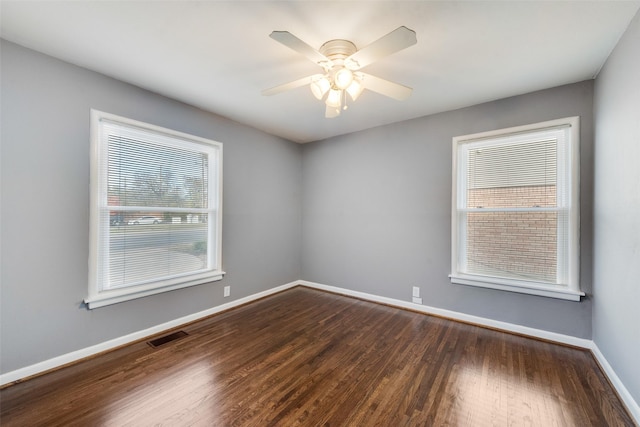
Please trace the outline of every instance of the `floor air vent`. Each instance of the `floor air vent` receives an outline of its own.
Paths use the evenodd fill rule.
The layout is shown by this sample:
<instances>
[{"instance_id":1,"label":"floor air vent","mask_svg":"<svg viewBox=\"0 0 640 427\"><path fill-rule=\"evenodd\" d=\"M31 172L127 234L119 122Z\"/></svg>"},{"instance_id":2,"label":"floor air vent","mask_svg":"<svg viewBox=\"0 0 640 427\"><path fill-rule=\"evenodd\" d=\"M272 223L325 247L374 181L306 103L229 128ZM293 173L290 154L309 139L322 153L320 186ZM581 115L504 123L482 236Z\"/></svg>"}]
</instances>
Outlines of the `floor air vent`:
<instances>
[{"instance_id":1,"label":"floor air vent","mask_svg":"<svg viewBox=\"0 0 640 427\"><path fill-rule=\"evenodd\" d=\"M147 340L147 344L154 348L159 347L172 341L173 341L189 335L183 331L179 331L174 333L148 341Z\"/></svg>"}]
</instances>

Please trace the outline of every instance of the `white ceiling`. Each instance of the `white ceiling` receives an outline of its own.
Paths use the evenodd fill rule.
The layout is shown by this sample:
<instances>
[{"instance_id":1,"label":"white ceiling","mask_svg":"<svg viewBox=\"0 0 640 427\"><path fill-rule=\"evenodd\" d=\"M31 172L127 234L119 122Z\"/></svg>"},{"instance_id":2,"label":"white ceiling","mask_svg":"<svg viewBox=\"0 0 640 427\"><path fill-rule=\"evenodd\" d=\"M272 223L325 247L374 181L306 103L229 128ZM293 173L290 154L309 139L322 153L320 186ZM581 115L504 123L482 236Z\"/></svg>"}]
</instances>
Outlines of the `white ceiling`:
<instances>
[{"instance_id":1,"label":"white ceiling","mask_svg":"<svg viewBox=\"0 0 640 427\"><path fill-rule=\"evenodd\" d=\"M133 84L297 142L307 142L519 94L594 78L639 8L640 1L240 1L4 1L0 2L2 38ZM403 24L417 32L417 44L364 68L365 72L412 87L413 94L407 101L397 101L367 90L339 118L325 119L323 102L317 101L306 86L271 97L261 97L261 90L319 72L319 66L268 37L273 30L287 30L317 49L327 40L341 38L353 41L359 49Z\"/></svg>"}]
</instances>

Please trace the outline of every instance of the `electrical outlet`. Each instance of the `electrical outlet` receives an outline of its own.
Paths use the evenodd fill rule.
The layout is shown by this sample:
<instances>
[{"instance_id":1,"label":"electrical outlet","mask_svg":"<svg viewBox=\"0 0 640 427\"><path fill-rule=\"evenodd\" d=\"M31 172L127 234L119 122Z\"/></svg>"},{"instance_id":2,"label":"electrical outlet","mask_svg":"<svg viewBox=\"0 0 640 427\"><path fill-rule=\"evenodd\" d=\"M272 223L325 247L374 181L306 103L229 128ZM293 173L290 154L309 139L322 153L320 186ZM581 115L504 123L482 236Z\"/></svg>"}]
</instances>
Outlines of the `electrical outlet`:
<instances>
[{"instance_id":1,"label":"electrical outlet","mask_svg":"<svg viewBox=\"0 0 640 427\"><path fill-rule=\"evenodd\" d=\"M418 297L413 297L412 300L413 303L418 304L422 304L422 298Z\"/></svg>"},{"instance_id":2,"label":"electrical outlet","mask_svg":"<svg viewBox=\"0 0 640 427\"><path fill-rule=\"evenodd\" d=\"M415 298L419 298L420 296L420 288L416 286L414 286L412 296Z\"/></svg>"},{"instance_id":3,"label":"electrical outlet","mask_svg":"<svg viewBox=\"0 0 640 427\"><path fill-rule=\"evenodd\" d=\"M223 296L225 297L229 297L230 295L230 286L225 286L224 289L223 293L224 292Z\"/></svg>"}]
</instances>

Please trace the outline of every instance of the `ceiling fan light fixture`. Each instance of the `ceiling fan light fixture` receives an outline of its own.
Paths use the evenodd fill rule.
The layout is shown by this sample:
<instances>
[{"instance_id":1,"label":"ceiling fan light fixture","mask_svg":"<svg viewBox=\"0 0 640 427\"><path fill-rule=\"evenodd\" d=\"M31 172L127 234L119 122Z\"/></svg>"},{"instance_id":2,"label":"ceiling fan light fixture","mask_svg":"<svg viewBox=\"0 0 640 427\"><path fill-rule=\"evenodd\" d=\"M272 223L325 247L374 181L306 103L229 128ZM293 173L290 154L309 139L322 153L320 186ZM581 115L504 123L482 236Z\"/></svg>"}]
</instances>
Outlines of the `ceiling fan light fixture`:
<instances>
[{"instance_id":1,"label":"ceiling fan light fixture","mask_svg":"<svg viewBox=\"0 0 640 427\"><path fill-rule=\"evenodd\" d=\"M335 74L334 78L334 82L336 87L343 90L348 88L352 83L354 79L354 76L352 71L346 68L340 68Z\"/></svg>"},{"instance_id":2,"label":"ceiling fan light fixture","mask_svg":"<svg viewBox=\"0 0 640 427\"><path fill-rule=\"evenodd\" d=\"M342 91L340 90L331 89L327 97L326 104L328 107L332 107L338 109L341 107L342 95Z\"/></svg>"},{"instance_id":3,"label":"ceiling fan light fixture","mask_svg":"<svg viewBox=\"0 0 640 427\"><path fill-rule=\"evenodd\" d=\"M311 82L310 88L313 94L318 100L322 100L325 95L329 90L331 86L331 84L326 76L322 77Z\"/></svg>"},{"instance_id":4,"label":"ceiling fan light fixture","mask_svg":"<svg viewBox=\"0 0 640 427\"><path fill-rule=\"evenodd\" d=\"M348 93L353 101L357 101L356 100L364 90L364 85L363 85L361 80L357 78L354 78L350 85L346 88L346 92Z\"/></svg>"}]
</instances>

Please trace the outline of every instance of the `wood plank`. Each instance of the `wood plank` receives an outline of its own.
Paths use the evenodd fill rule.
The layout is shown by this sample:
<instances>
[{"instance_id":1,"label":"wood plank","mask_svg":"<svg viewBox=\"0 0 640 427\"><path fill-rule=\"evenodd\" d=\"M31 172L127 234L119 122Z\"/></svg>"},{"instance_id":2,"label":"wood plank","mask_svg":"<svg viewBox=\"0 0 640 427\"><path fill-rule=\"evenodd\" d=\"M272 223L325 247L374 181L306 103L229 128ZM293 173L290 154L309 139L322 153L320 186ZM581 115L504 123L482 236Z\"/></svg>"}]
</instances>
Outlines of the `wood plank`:
<instances>
[{"instance_id":1,"label":"wood plank","mask_svg":"<svg viewBox=\"0 0 640 427\"><path fill-rule=\"evenodd\" d=\"M3 426L145 425L262 426L400 426L433 425L477 426L492 425L561 426L631 426L635 425L589 351L572 348L302 287L296 288L183 327L188 335L153 349L143 341L0 390L0 421Z\"/></svg>"}]
</instances>

